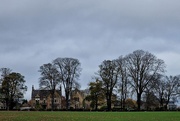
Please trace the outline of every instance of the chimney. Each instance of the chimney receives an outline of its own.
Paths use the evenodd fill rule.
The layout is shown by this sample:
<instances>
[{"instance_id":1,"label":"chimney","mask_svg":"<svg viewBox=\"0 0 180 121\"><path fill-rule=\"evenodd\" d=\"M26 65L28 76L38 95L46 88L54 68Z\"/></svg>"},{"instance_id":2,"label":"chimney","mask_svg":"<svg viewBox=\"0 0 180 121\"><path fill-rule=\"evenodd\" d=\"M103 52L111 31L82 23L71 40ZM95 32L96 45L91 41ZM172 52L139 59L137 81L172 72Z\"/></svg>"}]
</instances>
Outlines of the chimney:
<instances>
[{"instance_id":1,"label":"chimney","mask_svg":"<svg viewBox=\"0 0 180 121\"><path fill-rule=\"evenodd\" d=\"M34 85L32 85L32 92L34 89Z\"/></svg>"}]
</instances>

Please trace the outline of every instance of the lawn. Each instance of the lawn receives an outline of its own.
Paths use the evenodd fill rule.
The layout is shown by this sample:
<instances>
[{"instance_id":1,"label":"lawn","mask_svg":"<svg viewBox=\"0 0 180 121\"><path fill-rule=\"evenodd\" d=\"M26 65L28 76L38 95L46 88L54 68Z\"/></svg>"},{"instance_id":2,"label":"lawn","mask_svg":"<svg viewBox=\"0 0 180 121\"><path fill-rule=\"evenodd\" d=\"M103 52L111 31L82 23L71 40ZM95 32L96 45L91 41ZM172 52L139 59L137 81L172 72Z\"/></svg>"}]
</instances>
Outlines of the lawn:
<instances>
[{"instance_id":1,"label":"lawn","mask_svg":"<svg viewBox=\"0 0 180 121\"><path fill-rule=\"evenodd\" d=\"M180 112L40 112L26 111L28 112L20 111L0 111L0 121L180 121Z\"/></svg>"}]
</instances>

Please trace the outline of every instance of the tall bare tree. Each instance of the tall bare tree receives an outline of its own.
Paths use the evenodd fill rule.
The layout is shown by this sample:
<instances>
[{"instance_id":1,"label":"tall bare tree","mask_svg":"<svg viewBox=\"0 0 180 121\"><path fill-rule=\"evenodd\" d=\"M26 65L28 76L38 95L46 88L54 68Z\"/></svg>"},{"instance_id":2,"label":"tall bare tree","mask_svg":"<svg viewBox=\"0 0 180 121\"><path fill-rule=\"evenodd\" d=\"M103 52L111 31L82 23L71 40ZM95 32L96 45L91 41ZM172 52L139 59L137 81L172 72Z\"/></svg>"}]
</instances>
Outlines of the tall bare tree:
<instances>
[{"instance_id":1,"label":"tall bare tree","mask_svg":"<svg viewBox=\"0 0 180 121\"><path fill-rule=\"evenodd\" d=\"M155 95L156 95L159 102L160 108L163 108L166 101L165 100L166 96L165 98L166 90L166 84L165 79L163 75L159 75L158 79L153 83L155 85L153 85L156 92Z\"/></svg>"},{"instance_id":2,"label":"tall bare tree","mask_svg":"<svg viewBox=\"0 0 180 121\"><path fill-rule=\"evenodd\" d=\"M136 92L137 98L138 110L140 110L141 104L141 98L142 94L146 88L149 83L154 80L157 74L160 73L164 72L165 64L164 66L164 61L159 59L152 54L148 52L146 52L142 50L137 50L132 53L126 56L126 65L128 70L129 76L131 79L130 84L134 89Z\"/></svg>"},{"instance_id":3,"label":"tall bare tree","mask_svg":"<svg viewBox=\"0 0 180 121\"><path fill-rule=\"evenodd\" d=\"M128 92L128 74L126 66L126 59L125 61L124 57L121 56L116 60L117 66L119 69L119 78L117 86L118 90L119 94L120 92L121 107L124 111L125 109L125 103L127 102L125 102L127 98Z\"/></svg>"},{"instance_id":4,"label":"tall bare tree","mask_svg":"<svg viewBox=\"0 0 180 121\"><path fill-rule=\"evenodd\" d=\"M79 88L80 85L79 84L77 81L80 75L81 70L82 70L80 66L81 65L78 59L70 58L58 58L53 61L54 65L56 65L56 66L58 69L63 86L65 90L66 104L66 108L68 111L70 104L70 96L73 88Z\"/></svg>"},{"instance_id":5,"label":"tall bare tree","mask_svg":"<svg viewBox=\"0 0 180 121\"><path fill-rule=\"evenodd\" d=\"M58 85L59 83L60 85L60 77L59 73L56 68L55 66L50 63L46 64L42 64L44 65L40 66L40 70L39 71L41 74L40 81L39 79L39 84L40 88L50 90L52 100L51 101L51 106L52 104L51 110L54 110L55 106L54 108L54 98L56 89Z\"/></svg>"},{"instance_id":6,"label":"tall bare tree","mask_svg":"<svg viewBox=\"0 0 180 121\"><path fill-rule=\"evenodd\" d=\"M116 64L115 60L111 61L109 60L105 60L105 62L104 60L100 66L99 64L99 69L98 74L101 78L102 79L105 92L106 96L107 106L107 110L110 111L111 109L111 104L112 96L114 88L117 83L118 79L119 69Z\"/></svg>"}]
</instances>

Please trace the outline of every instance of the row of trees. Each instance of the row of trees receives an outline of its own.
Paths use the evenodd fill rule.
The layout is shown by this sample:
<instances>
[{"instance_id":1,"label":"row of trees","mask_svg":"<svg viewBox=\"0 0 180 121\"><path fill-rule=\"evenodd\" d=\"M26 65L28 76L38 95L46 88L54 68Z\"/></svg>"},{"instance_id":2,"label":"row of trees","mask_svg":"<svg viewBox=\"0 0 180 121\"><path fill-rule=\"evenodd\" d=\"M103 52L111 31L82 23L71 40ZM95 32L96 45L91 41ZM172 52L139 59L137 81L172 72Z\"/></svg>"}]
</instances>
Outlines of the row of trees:
<instances>
[{"instance_id":1,"label":"row of trees","mask_svg":"<svg viewBox=\"0 0 180 121\"><path fill-rule=\"evenodd\" d=\"M112 98L113 94L119 97L121 105L121 107L125 110L126 103L125 102L128 97L131 93L131 97L135 97L136 95L137 103L138 107L137 108L139 111L141 108L142 100L147 103L146 104L146 108L150 107L156 99L157 100L159 101L159 105L166 108L170 100L171 99L175 100L179 96L180 88L180 76L166 76L164 75L165 69L165 65L163 60L159 59L152 54L148 52L146 52L142 50L137 50L132 53L125 56L125 57L121 56L117 59L113 60L104 60L99 66L99 71L95 74L97 74L97 77L96 77L98 81L94 82L91 82L89 85L90 92L91 92L87 99L92 101L93 104L94 102L95 109L97 109L98 103L102 101L102 97L104 94L106 100L107 106L107 110L111 110ZM142 98L143 95L143 100Z\"/></svg>"},{"instance_id":2,"label":"row of trees","mask_svg":"<svg viewBox=\"0 0 180 121\"><path fill-rule=\"evenodd\" d=\"M111 110L112 104L112 99L114 95L119 98L122 108L125 109L126 105L126 99L130 96L137 99L138 110L140 110L142 102L142 96L145 101L147 105L147 109L151 105L155 97L159 102L160 106L164 106L167 107L167 105L171 99L176 99L179 94L180 90L180 76L164 76L165 68L165 64L163 60L159 59L151 53L141 50L137 50L125 56L120 56L119 58L112 60L105 60L99 65L99 69L96 75L96 82L90 82L89 87L90 93L86 99L91 101L92 105L97 109L98 105L105 99L106 100L107 110ZM46 89L51 91L52 99L52 110L54 110L54 95L56 89L61 89L62 85L65 93L66 105L66 109L70 109L70 96L72 92L73 88L80 88L80 84L77 81L80 75L81 71L81 65L78 59L70 58L57 58L50 63L44 64L40 67L39 71L41 75L39 82L40 89ZM25 82L24 77L20 73L12 72L7 68L1 68L1 84L0 93L6 103L8 109L12 109L14 100L23 96L23 92L27 90L27 86L25 86Z\"/></svg>"},{"instance_id":3,"label":"row of trees","mask_svg":"<svg viewBox=\"0 0 180 121\"><path fill-rule=\"evenodd\" d=\"M70 58L57 58L51 63L44 64L40 67L39 71L41 75L39 82L39 86L41 89L45 89L50 90L50 92L52 96L52 110L54 110L54 100L55 90L57 89L61 89L62 84L65 92L66 105L66 109L70 109L70 95L72 91L73 88L80 88L80 84L77 81L80 75L81 69L81 65L78 59ZM5 103L7 111L8 109L12 110L17 104L18 99L23 97L24 92L27 91L27 87L25 84L24 76L23 76L19 73L13 72L8 68L1 68L0 73L1 71L0 88L0 101L4 103Z\"/></svg>"},{"instance_id":4,"label":"row of trees","mask_svg":"<svg viewBox=\"0 0 180 121\"><path fill-rule=\"evenodd\" d=\"M86 99L91 101L92 105L94 105L96 110L100 102L105 98L106 100L107 110L111 110L112 100L114 94L119 98L121 103L121 107L125 110L126 104L126 100L131 94L133 98L136 96L138 108L136 109L140 110L142 102L142 95L147 108L151 106L155 100L158 100L161 107L167 107L168 103L169 103L170 99L176 99L179 94L180 76L165 76L165 64L163 60L159 59L151 53L141 50L137 50L132 53L125 56L125 57L121 56L117 59L113 60L105 60L99 65L99 69L96 75L97 81L89 84L90 95ZM72 58L58 58L54 60L53 59L52 63L45 64L40 67L41 77L39 83L41 88L47 88L52 90L52 95L54 95L54 90L60 86L60 89L62 84L65 92L66 102L66 109L69 109L70 96L73 88L79 88L80 85L78 84L77 80L80 75L81 69L79 60Z\"/></svg>"}]
</instances>

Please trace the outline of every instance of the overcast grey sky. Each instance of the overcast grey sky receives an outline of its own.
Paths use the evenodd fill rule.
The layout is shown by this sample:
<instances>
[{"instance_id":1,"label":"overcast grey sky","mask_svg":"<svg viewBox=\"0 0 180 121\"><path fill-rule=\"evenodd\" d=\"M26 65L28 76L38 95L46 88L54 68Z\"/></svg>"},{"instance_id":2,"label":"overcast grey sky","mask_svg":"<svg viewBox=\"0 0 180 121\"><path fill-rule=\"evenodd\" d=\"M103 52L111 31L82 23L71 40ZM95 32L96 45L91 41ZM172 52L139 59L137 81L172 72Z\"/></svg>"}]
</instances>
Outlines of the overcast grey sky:
<instances>
[{"instance_id":1,"label":"overcast grey sky","mask_svg":"<svg viewBox=\"0 0 180 121\"><path fill-rule=\"evenodd\" d=\"M43 64L50 62L58 57L71 57L79 59L83 70L79 81L81 85L82 89L87 87L88 82L93 81L91 78L98 69L98 64L99 66L104 59L115 59L122 55L126 55L138 49L142 49L150 52L160 59L164 60L167 66L167 75L175 75L180 74L180 4L180 0L0 0L0 68L4 67L11 68L13 71L18 72L25 76L26 81L26 85L28 85L28 90L26 93L25 98L30 99L31 95L31 86L34 85L37 89L39 86L38 81L40 76L39 67Z\"/></svg>"}]
</instances>

